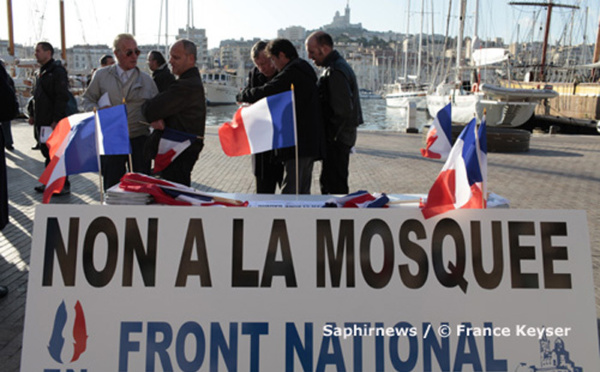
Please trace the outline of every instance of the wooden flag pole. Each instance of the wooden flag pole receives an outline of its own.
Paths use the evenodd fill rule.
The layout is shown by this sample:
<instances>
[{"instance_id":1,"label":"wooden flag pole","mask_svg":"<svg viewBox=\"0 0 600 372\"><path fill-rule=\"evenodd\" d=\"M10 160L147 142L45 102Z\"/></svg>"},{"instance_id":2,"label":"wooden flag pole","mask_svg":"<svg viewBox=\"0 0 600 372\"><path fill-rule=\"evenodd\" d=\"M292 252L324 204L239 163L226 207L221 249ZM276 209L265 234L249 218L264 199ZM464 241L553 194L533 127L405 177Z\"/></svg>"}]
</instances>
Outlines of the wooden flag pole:
<instances>
[{"instance_id":1,"label":"wooden flag pole","mask_svg":"<svg viewBox=\"0 0 600 372\"><path fill-rule=\"evenodd\" d=\"M487 179L484 178L483 171L481 156L480 151L480 142L478 130L479 129L476 124L475 129L476 149L476 153L479 166L480 172L482 176L482 208L486 209L486 198L487 200L486 193ZM487 110L488 109L484 108L483 113L483 118L479 125L480 127L482 124L482 122L485 122Z\"/></svg>"},{"instance_id":2,"label":"wooden flag pole","mask_svg":"<svg viewBox=\"0 0 600 372\"><path fill-rule=\"evenodd\" d=\"M96 149L97 149L96 153L98 165L99 184L100 194L100 203L104 205L104 199L103 178L101 165L100 152L100 147L99 136L100 126L98 114L95 107L93 111L94 112L95 126L96 132L95 136L96 140Z\"/></svg>"},{"instance_id":3,"label":"wooden flag pole","mask_svg":"<svg viewBox=\"0 0 600 372\"><path fill-rule=\"evenodd\" d=\"M299 194L299 167L298 144L298 138L297 129L296 116L295 103L294 90L294 86L295 85L291 84L292 102L293 109L294 127L294 131L295 139L294 137L295 147L295 180L296 196L300 195Z\"/></svg>"},{"instance_id":4,"label":"wooden flag pole","mask_svg":"<svg viewBox=\"0 0 600 372\"><path fill-rule=\"evenodd\" d=\"M130 172L134 172L132 160L132 156L131 151L128 155L128 160L129 170ZM123 97L122 104L126 105L126 101L125 97Z\"/></svg>"}]
</instances>

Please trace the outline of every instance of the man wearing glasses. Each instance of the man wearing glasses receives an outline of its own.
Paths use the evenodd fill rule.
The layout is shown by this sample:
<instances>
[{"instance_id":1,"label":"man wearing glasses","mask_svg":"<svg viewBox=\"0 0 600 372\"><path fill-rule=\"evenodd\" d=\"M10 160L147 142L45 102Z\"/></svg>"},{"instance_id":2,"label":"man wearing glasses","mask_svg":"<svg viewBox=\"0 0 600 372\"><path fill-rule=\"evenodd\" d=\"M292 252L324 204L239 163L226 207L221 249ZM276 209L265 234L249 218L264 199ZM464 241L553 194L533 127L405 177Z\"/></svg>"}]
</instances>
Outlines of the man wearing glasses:
<instances>
[{"instance_id":1,"label":"man wearing glasses","mask_svg":"<svg viewBox=\"0 0 600 372\"><path fill-rule=\"evenodd\" d=\"M131 147L132 167L129 171L144 173L150 173L150 160L144 156L144 147L150 132L146 118L142 115L141 107L144 102L157 94L158 90L152 78L146 73L138 69L137 62L140 51L132 34L119 34L115 39L113 44L114 54L117 60L116 64L97 70L83 96L83 106L87 112L95 108L100 109L125 103L127 111L129 132ZM104 179L104 189L108 189L119 182L121 178L126 172L128 161L128 155L104 155L101 159L102 174Z\"/></svg>"}]
</instances>

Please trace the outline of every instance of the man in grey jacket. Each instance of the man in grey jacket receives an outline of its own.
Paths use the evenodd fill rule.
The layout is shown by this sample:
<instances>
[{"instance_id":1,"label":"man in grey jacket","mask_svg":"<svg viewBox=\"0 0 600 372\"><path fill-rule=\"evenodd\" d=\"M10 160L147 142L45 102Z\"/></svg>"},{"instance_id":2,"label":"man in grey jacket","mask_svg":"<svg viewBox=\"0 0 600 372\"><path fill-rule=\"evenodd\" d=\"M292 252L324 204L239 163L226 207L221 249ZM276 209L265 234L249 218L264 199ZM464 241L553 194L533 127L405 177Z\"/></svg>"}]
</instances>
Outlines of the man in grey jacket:
<instances>
[{"instance_id":1,"label":"man in grey jacket","mask_svg":"<svg viewBox=\"0 0 600 372\"><path fill-rule=\"evenodd\" d=\"M139 70L137 66L137 62L140 51L133 36L129 34L120 34L115 38L113 46L117 64L105 67L96 71L89 86L83 96L83 105L86 111L96 108L100 109L106 107L119 105L125 102L127 111L129 132L131 147L132 167L129 171L144 173L150 173L150 160L144 156L144 149L150 130L141 108L144 102L157 94L158 90L152 78L146 73ZM102 173L104 180L104 188L107 189L119 182L121 178L126 172L126 166L129 157L125 155L108 155L101 158Z\"/></svg>"}]
</instances>

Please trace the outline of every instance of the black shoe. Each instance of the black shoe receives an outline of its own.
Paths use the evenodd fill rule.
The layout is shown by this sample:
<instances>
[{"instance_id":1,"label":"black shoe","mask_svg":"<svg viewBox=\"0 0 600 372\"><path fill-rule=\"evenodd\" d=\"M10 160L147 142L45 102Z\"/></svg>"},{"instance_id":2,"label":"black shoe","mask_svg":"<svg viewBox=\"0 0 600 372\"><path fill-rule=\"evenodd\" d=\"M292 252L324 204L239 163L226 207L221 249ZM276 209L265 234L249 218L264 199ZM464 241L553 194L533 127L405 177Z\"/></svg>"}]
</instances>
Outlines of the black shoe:
<instances>
[{"instance_id":1,"label":"black shoe","mask_svg":"<svg viewBox=\"0 0 600 372\"><path fill-rule=\"evenodd\" d=\"M43 193L45 190L46 186L42 184L43 185L39 185L35 187L34 186L34 190L39 193Z\"/></svg>"},{"instance_id":2,"label":"black shoe","mask_svg":"<svg viewBox=\"0 0 600 372\"><path fill-rule=\"evenodd\" d=\"M15 148L11 145L6 145L5 148L6 150L13 151L14 149Z\"/></svg>"},{"instance_id":3,"label":"black shoe","mask_svg":"<svg viewBox=\"0 0 600 372\"><path fill-rule=\"evenodd\" d=\"M1 298L5 297L8 293L9 291L7 287L5 286L0 286L0 298Z\"/></svg>"},{"instance_id":4,"label":"black shoe","mask_svg":"<svg viewBox=\"0 0 600 372\"><path fill-rule=\"evenodd\" d=\"M64 186L62 190L58 193L53 195L58 196L62 196L70 194L70 186Z\"/></svg>"},{"instance_id":5,"label":"black shoe","mask_svg":"<svg viewBox=\"0 0 600 372\"><path fill-rule=\"evenodd\" d=\"M35 145L35 146L30 149L34 150L38 150L40 149L40 145L39 143Z\"/></svg>"}]
</instances>

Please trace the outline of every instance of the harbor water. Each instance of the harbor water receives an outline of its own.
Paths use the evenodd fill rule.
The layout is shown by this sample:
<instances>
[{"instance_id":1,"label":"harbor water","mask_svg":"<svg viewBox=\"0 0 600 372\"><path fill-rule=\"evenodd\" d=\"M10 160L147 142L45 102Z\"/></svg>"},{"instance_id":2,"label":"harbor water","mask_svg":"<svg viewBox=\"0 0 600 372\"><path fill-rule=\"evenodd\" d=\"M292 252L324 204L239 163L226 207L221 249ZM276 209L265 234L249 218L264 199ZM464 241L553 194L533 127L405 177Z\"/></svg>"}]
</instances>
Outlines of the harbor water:
<instances>
[{"instance_id":1,"label":"harbor water","mask_svg":"<svg viewBox=\"0 0 600 372\"><path fill-rule=\"evenodd\" d=\"M393 131L405 131L407 127L407 110L400 108L393 108L387 107L384 99L363 99L361 103L363 111L364 124L359 127L360 130ZM209 106L207 109L207 119L206 124L209 126L218 126L231 120L238 107L235 105L229 105L225 106ZM417 111L416 116L416 125L420 132L423 126L429 124L431 120L425 111Z\"/></svg>"}]
</instances>

